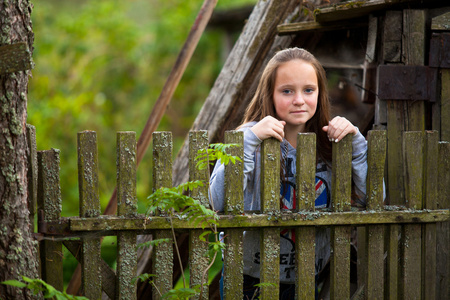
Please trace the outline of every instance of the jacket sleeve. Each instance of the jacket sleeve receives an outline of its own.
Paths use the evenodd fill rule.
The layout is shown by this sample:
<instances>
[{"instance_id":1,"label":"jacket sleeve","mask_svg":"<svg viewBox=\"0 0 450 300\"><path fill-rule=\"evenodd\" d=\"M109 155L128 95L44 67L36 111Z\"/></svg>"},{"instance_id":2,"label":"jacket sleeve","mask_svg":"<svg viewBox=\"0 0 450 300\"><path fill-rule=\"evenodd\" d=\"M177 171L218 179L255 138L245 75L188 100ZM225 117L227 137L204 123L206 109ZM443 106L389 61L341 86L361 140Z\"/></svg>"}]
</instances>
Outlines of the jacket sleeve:
<instances>
[{"instance_id":1,"label":"jacket sleeve","mask_svg":"<svg viewBox=\"0 0 450 300\"><path fill-rule=\"evenodd\" d=\"M244 133L244 190L246 189L249 181L251 181L254 174L255 162L255 151L262 141L250 130L250 126L243 129ZM225 167L219 160L216 164L210 178L210 202L212 206L215 211L224 211L224 175Z\"/></svg>"},{"instance_id":2,"label":"jacket sleeve","mask_svg":"<svg viewBox=\"0 0 450 300\"><path fill-rule=\"evenodd\" d=\"M354 135L352 143L352 149L353 147L352 156L352 175L353 181L355 185L357 195L361 202L360 205L365 205L366 187L367 169L368 171L367 158L367 142L363 135L359 131Z\"/></svg>"}]
</instances>

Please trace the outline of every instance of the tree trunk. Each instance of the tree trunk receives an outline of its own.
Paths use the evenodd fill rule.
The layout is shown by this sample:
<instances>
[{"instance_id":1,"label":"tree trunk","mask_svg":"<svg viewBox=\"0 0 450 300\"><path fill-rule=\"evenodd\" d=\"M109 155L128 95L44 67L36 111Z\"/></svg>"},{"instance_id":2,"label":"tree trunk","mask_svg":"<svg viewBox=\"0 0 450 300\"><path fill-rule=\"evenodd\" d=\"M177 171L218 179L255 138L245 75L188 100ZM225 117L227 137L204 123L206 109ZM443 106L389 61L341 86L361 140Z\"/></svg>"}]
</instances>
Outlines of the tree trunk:
<instances>
[{"instance_id":1,"label":"tree trunk","mask_svg":"<svg viewBox=\"0 0 450 300\"><path fill-rule=\"evenodd\" d=\"M36 252L36 242L32 239L27 200L27 151L26 129L27 107L27 85L31 71L19 71L17 72L0 74L0 182L0 281L16 279L21 281L21 275L33 278L38 278L38 262ZM32 30L30 16L33 5L27 0L5 0L0 2L0 46L13 44L25 41L31 53L34 37ZM28 290L20 289L0 284L0 299L37 299Z\"/></svg>"}]
</instances>

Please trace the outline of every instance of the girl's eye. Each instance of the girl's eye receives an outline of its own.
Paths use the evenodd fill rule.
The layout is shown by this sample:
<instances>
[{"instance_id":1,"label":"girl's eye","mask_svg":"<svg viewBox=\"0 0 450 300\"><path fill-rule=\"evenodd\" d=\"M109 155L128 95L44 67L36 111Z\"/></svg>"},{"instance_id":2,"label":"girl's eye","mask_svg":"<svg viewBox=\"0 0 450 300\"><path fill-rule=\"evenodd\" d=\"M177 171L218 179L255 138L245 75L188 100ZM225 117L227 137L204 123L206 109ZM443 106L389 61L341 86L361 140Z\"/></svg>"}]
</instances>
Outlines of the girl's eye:
<instances>
[{"instance_id":1,"label":"girl's eye","mask_svg":"<svg viewBox=\"0 0 450 300\"><path fill-rule=\"evenodd\" d=\"M305 92L309 94L314 92L314 89L310 88L306 88L308 89L305 89Z\"/></svg>"},{"instance_id":2,"label":"girl's eye","mask_svg":"<svg viewBox=\"0 0 450 300\"><path fill-rule=\"evenodd\" d=\"M291 94L294 92L292 90L288 89L283 89L282 92L284 94Z\"/></svg>"}]
</instances>

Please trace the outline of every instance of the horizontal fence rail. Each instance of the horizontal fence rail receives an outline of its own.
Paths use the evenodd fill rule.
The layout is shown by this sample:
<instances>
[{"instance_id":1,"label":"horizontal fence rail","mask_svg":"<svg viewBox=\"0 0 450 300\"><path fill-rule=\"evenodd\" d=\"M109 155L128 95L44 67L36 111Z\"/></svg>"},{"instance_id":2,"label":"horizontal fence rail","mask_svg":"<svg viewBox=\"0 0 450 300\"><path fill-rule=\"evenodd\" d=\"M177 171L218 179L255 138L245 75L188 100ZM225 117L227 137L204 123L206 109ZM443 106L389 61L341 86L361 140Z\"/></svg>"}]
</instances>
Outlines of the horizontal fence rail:
<instances>
[{"instance_id":1,"label":"horizontal fence rail","mask_svg":"<svg viewBox=\"0 0 450 300\"><path fill-rule=\"evenodd\" d=\"M242 299L243 281L243 232L247 229L259 229L261 233L261 282L268 283L261 288L261 299L278 299L279 295L280 228L295 228L295 257L296 295L298 299L311 299L315 294L315 231L320 226L331 227L330 299L350 299L350 261L352 230L357 227L358 243L358 288L367 299L378 298L429 299L428 295L434 295L436 283L436 254L437 224L446 224L450 219L448 208L443 203L448 200L438 193L438 186L448 192L448 184L436 183L436 177L446 178L450 168L449 156L450 144L438 141L436 132L404 132L403 147L405 155L405 188L407 201L404 206L385 206L383 195L386 151L386 132L371 130L368 134L368 168L366 209L360 210L351 207L351 187L352 137L348 136L338 143L333 143L332 208L327 210L314 210L315 193L314 182L316 167L316 138L314 134L299 134L297 144L297 209L293 211L280 210L279 200L280 182L280 143L274 139L265 140L261 147L261 211L244 212L243 195L243 163L230 164L225 167L225 199L224 212L218 215L217 227L226 232L224 256L224 299ZM156 299L173 288L174 250L174 232L189 232L189 251L190 287L204 283L209 261L205 255L209 245L200 240L203 228L182 215L171 218L162 210L151 216L137 215L136 182L136 138L134 132L120 132L117 136L117 164L118 216L100 215L98 188L98 167L96 132L86 131L78 134L78 153L80 204L80 214L76 217L60 218L62 203L59 184L59 154L57 150L37 151L39 228L39 233L47 238L40 245L43 279L62 290L62 267L61 248L64 244L82 264L82 293L91 299L100 299L102 290L112 299L135 299L137 269L136 234L152 234L154 239L167 239L170 243L161 243L153 248L153 298ZM168 132L155 132L153 136L153 190L172 186L172 135ZM209 169L199 171L196 166L197 151L209 147L207 131L190 132L190 180L201 180L207 184L189 194L204 205L209 206L208 187ZM118 235L117 270L113 270L100 258L101 237L105 235ZM231 131L225 134L225 142L242 145L231 149L229 154L243 158L243 132ZM209 299L209 289L206 283L202 288L201 299ZM67 240L71 236L78 237L79 241Z\"/></svg>"}]
</instances>

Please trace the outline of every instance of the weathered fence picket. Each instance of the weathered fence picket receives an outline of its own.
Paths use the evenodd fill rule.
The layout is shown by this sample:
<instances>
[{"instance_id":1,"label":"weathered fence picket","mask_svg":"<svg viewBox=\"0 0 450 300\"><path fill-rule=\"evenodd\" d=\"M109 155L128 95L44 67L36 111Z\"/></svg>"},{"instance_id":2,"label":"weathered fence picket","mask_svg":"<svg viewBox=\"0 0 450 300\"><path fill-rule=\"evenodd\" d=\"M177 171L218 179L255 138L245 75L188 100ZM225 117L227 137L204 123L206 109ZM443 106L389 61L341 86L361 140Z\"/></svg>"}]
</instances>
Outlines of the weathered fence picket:
<instances>
[{"instance_id":1,"label":"weathered fence picket","mask_svg":"<svg viewBox=\"0 0 450 300\"><path fill-rule=\"evenodd\" d=\"M331 299L350 299L350 256L351 226L335 226L331 228L331 243L330 272L330 285L331 283L330 295ZM332 207L332 212L342 212L349 211L351 207L351 179L352 173L351 169L352 157L352 137L348 135L338 143L333 143L332 152L332 179L331 196L333 200Z\"/></svg>"},{"instance_id":2,"label":"weathered fence picket","mask_svg":"<svg viewBox=\"0 0 450 300\"><path fill-rule=\"evenodd\" d=\"M424 182L423 187L423 208L432 210L437 209L437 202L438 192L437 188L438 168L438 149L439 133L436 131L425 131L424 168L424 174L423 178ZM437 223L423 224L422 235L423 235L422 242L423 256L422 263L422 273L423 283L422 298L436 299L436 270L437 266L436 255L436 251Z\"/></svg>"},{"instance_id":3,"label":"weathered fence picket","mask_svg":"<svg viewBox=\"0 0 450 300\"><path fill-rule=\"evenodd\" d=\"M224 261L224 299L229 300L238 299L242 297L243 285L243 229L228 229L226 233L227 239ZM243 162L238 161L234 164L229 164L225 166L225 198L224 213L231 215L240 215L244 213L243 186ZM237 144L241 146L235 147L229 149L228 154L243 159L243 133L238 131L230 131L225 133L225 144Z\"/></svg>"},{"instance_id":4,"label":"weathered fence picket","mask_svg":"<svg viewBox=\"0 0 450 300\"><path fill-rule=\"evenodd\" d=\"M59 175L59 165L60 161L59 154L59 150L51 149L53 150L38 151L37 155L38 167L38 209L42 223L37 225L46 227L46 222L57 222L61 216L62 205ZM59 290L63 289L62 241L43 240L40 244L41 266L42 277L50 284ZM47 231L51 232L55 229L51 226L48 228L39 228L43 231Z\"/></svg>"},{"instance_id":5,"label":"weathered fence picket","mask_svg":"<svg viewBox=\"0 0 450 300\"><path fill-rule=\"evenodd\" d=\"M190 231L189 238L189 264L190 286L194 287L201 284L201 296L194 298L197 299L208 299L209 291L207 279L208 277L207 269L209 263L208 258L205 254L208 249L208 244L200 240L200 236L204 231L201 229L195 229ZM209 172L208 168L201 170L197 170L195 157L198 155L199 150L208 148L208 138L207 131L191 131L189 137L189 180L192 181L199 180L205 182L205 183L209 181ZM190 192L190 196L198 201L204 206L209 207L208 186L205 184L204 186Z\"/></svg>"},{"instance_id":6,"label":"weathered fence picket","mask_svg":"<svg viewBox=\"0 0 450 300\"><path fill-rule=\"evenodd\" d=\"M131 218L136 217L137 209L136 186L136 137L134 132L119 132L117 135L117 194L117 213L119 217L126 217ZM117 265L116 288L116 299L136 299L136 284L131 283L136 276L137 262L136 239L137 235L136 232L123 231L117 234Z\"/></svg>"},{"instance_id":7,"label":"weathered fence picket","mask_svg":"<svg viewBox=\"0 0 450 300\"><path fill-rule=\"evenodd\" d=\"M384 257L384 225L368 225L365 229L365 244L363 248L365 249L364 266L364 289L368 299L382 299L384 294L384 264L381 263ZM367 159L368 165L367 183L366 188L368 192L366 199L366 209L369 210L381 211L384 206L384 188L384 172L386 153L386 131L370 131L368 134L368 155Z\"/></svg>"},{"instance_id":8,"label":"weathered fence picket","mask_svg":"<svg viewBox=\"0 0 450 300\"><path fill-rule=\"evenodd\" d=\"M260 290L261 299L278 299L279 292L280 254L280 228L295 229L295 270L297 299L312 298L315 292L315 231L328 227L331 233L331 299L350 298L350 242L353 225L364 229L363 246L358 251L365 274L360 277L360 288L368 298L423 298L435 295L438 282L446 277L436 272L436 231L445 229L449 219L449 211L436 209L448 207L450 159L450 143L438 143L438 132L404 132L405 191L408 207L384 207L383 188L384 169L386 154L386 131L369 131L368 139L367 208L361 211L351 211L351 180L352 138L348 137L333 145L332 212L315 211L314 204L315 197L316 139L315 134L299 134L297 141L297 208L290 212L282 212L279 202L280 180L280 143L274 139L265 140L261 147L262 172L261 177L261 211L245 212L243 200L243 163L227 165L225 169L225 210L218 220L219 231L225 231L224 272L224 299L236 299L242 297L243 283L243 230L257 230L261 231L261 282L266 284ZM39 223L39 231L45 235L64 237L81 232L81 255L78 255L78 242L65 241L64 245L81 261L83 270L83 293L91 299L100 299L100 287L113 299L136 299L136 284L132 283L137 274L136 233L152 234L154 239L167 238L170 242L158 244L153 250L153 298L158 299L173 287L173 230L188 230L190 235L189 267L191 288L204 282L201 299L209 299L207 280L208 259L204 256L208 245L198 239L204 230L199 225L182 218L168 219L166 213L162 211L149 218L136 214L136 138L134 132L119 132L117 138L118 216L100 216L99 207L96 133L89 130L78 134L78 153L80 197L80 217L60 218L61 202L59 183L59 154L57 150L38 151L38 196L40 213L45 212ZM170 187L172 183L172 138L169 132L153 133L153 188ZM45 239L41 248L43 279L62 290L62 242ZM198 150L208 148L208 136L206 131L190 132L190 179L208 182L209 170L197 170L195 158ZM100 257L100 238L87 232L116 233L118 237L117 275L112 271ZM238 143L242 146L229 149L229 154L243 158L243 132L226 132L225 143ZM190 193L205 206L209 205L208 189L206 185ZM434 182L436 176L442 180Z\"/></svg>"},{"instance_id":9,"label":"weathered fence picket","mask_svg":"<svg viewBox=\"0 0 450 300\"><path fill-rule=\"evenodd\" d=\"M101 215L100 201L99 197L98 180L98 156L96 132L90 131L79 132L77 141L78 145L78 171L79 193L79 213L81 218L95 218ZM90 299L101 299L102 291L101 287L102 275L100 262L101 258L101 237L96 238L82 239L82 249L81 262L82 274L81 281L83 294Z\"/></svg>"},{"instance_id":10,"label":"weathered fence picket","mask_svg":"<svg viewBox=\"0 0 450 300\"><path fill-rule=\"evenodd\" d=\"M173 286L173 236L171 230L161 230L153 232L153 236L155 240L162 239L167 239L168 241L157 245L152 252L152 272L159 275L154 280L154 287L152 291L152 299L160 299L162 295L168 292ZM172 153L173 149L172 134L169 132L154 132L153 135L153 192L162 187L172 187ZM155 215L159 215L157 211ZM165 214L168 212L160 212Z\"/></svg>"},{"instance_id":11,"label":"weathered fence picket","mask_svg":"<svg viewBox=\"0 0 450 300\"><path fill-rule=\"evenodd\" d=\"M261 213L271 215L274 219L280 211L279 195L280 187L280 146L278 141L273 138L264 141L261 146ZM262 283L274 284L261 287L260 295L264 299L279 299L279 291L278 287L279 283L280 265L279 266L280 256L280 227L272 227L270 228L262 228L261 232L260 279Z\"/></svg>"},{"instance_id":12,"label":"weathered fence picket","mask_svg":"<svg viewBox=\"0 0 450 300\"><path fill-rule=\"evenodd\" d=\"M401 262L400 275L401 279L399 289L400 297L406 299L415 299L420 297L421 293L421 282L422 278L421 269L421 261L422 251L421 247L413 246L422 244L421 237L421 224L405 224L402 229L401 256ZM406 207L415 210L422 209L423 205L422 203L423 193L422 187L423 185L423 153L424 137L423 132L418 131L403 132L403 146L405 174L405 191Z\"/></svg>"},{"instance_id":13,"label":"weathered fence picket","mask_svg":"<svg viewBox=\"0 0 450 300\"><path fill-rule=\"evenodd\" d=\"M315 211L315 183L316 161L316 135L313 133L298 134L297 145L296 169L297 173L296 183L297 189L297 211L306 213ZM295 230L296 243L295 244L295 261L297 281L296 292L297 299L313 299L315 294L315 228L312 226L298 227Z\"/></svg>"}]
</instances>

